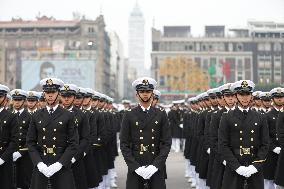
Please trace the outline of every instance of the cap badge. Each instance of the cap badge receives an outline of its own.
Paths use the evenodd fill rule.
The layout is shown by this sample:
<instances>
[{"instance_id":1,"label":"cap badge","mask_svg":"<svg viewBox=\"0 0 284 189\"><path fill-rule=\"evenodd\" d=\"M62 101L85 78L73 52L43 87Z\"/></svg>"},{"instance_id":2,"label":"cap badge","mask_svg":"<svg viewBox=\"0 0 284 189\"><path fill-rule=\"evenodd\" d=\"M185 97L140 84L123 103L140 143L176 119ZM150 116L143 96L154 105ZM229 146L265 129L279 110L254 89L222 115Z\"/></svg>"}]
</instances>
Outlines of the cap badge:
<instances>
[{"instance_id":1,"label":"cap badge","mask_svg":"<svg viewBox=\"0 0 284 189\"><path fill-rule=\"evenodd\" d=\"M241 84L242 89L243 88L247 88L248 86L248 85L247 81L243 81Z\"/></svg>"},{"instance_id":2,"label":"cap badge","mask_svg":"<svg viewBox=\"0 0 284 189\"><path fill-rule=\"evenodd\" d=\"M68 85L64 85L64 90L66 91L70 90L69 86Z\"/></svg>"},{"instance_id":3,"label":"cap badge","mask_svg":"<svg viewBox=\"0 0 284 189\"><path fill-rule=\"evenodd\" d=\"M143 85L149 85L149 81L146 79L145 78L142 82Z\"/></svg>"},{"instance_id":4,"label":"cap badge","mask_svg":"<svg viewBox=\"0 0 284 189\"><path fill-rule=\"evenodd\" d=\"M53 85L53 83L52 79L48 79L46 82L46 85Z\"/></svg>"}]
</instances>

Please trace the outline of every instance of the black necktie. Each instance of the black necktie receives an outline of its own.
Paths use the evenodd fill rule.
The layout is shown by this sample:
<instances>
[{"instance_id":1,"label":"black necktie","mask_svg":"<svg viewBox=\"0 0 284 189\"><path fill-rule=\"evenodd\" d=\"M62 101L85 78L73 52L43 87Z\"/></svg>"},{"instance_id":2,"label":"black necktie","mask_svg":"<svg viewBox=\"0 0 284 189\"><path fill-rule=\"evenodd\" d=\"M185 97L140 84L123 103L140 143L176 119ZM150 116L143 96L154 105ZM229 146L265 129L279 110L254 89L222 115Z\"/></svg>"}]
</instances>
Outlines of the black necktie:
<instances>
[{"instance_id":1,"label":"black necktie","mask_svg":"<svg viewBox=\"0 0 284 189\"><path fill-rule=\"evenodd\" d=\"M52 115L54 111L52 107L49 111L49 114Z\"/></svg>"},{"instance_id":2,"label":"black necktie","mask_svg":"<svg viewBox=\"0 0 284 189\"><path fill-rule=\"evenodd\" d=\"M248 112L247 110L243 110L243 113L245 117L247 116Z\"/></svg>"}]
</instances>

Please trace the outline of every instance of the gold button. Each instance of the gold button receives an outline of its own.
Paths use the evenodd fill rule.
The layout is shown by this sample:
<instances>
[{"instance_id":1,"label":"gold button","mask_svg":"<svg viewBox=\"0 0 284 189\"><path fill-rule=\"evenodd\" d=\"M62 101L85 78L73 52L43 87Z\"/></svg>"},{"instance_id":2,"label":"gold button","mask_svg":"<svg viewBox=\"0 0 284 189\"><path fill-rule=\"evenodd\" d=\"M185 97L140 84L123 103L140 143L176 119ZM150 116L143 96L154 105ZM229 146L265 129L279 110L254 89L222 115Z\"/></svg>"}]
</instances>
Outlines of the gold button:
<instances>
[{"instance_id":1,"label":"gold button","mask_svg":"<svg viewBox=\"0 0 284 189\"><path fill-rule=\"evenodd\" d=\"M19 129L22 129L22 127L19 127Z\"/></svg>"},{"instance_id":2,"label":"gold button","mask_svg":"<svg viewBox=\"0 0 284 189\"><path fill-rule=\"evenodd\" d=\"M240 131L241 135L243 132L244 131Z\"/></svg>"},{"instance_id":3,"label":"gold button","mask_svg":"<svg viewBox=\"0 0 284 189\"><path fill-rule=\"evenodd\" d=\"M154 147L154 144L152 144L152 147Z\"/></svg>"},{"instance_id":4,"label":"gold button","mask_svg":"<svg viewBox=\"0 0 284 189\"><path fill-rule=\"evenodd\" d=\"M251 133L254 133L254 130L251 130Z\"/></svg>"},{"instance_id":5,"label":"gold button","mask_svg":"<svg viewBox=\"0 0 284 189\"><path fill-rule=\"evenodd\" d=\"M252 141L255 139L251 138L251 142Z\"/></svg>"},{"instance_id":6,"label":"gold button","mask_svg":"<svg viewBox=\"0 0 284 189\"><path fill-rule=\"evenodd\" d=\"M21 135L22 135L22 133L18 133Z\"/></svg>"},{"instance_id":7,"label":"gold button","mask_svg":"<svg viewBox=\"0 0 284 189\"><path fill-rule=\"evenodd\" d=\"M242 138L239 139L242 141Z\"/></svg>"},{"instance_id":8,"label":"gold button","mask_svg":"<svg viewBox=\"0 0 284 189\"><path fill-rule=\"evenodd\" d=\"M278 138L275 139L278 140Z\"/></svg>"},{"instance_id":9,"label":"gold button","mask_svg":"<svg viewBox=\"0 0 284 189\"><path fill-rule=\"evenodd\" d=\"M152 133L153 132L156 130L152 129Z\"/></svg>"},{"instance_id":10,"label":"gold button","mask_svg":"<svg viewBox=\"0 0 284 189\"><path fill-rule=\"evenodd\" d=\"M53 137L53 140L56 140L56 137Z\"/></svg>"},{"instance_id":11,"label":"gold button","mask_svg":"<svg viewBox=\"0 0 284 189\"><path fill-rule=\"evenodd\" d=\"M141 156L143 153L144 152L140 152Z\"/></svg>"},{"instance_id":12,"label":"gold button","mask_svg":"<svg viewBox=\"0 0 284 189\"><path fill-rule=\"evenodd\" d=\"M43 127L43 131L46 131L45 127L44 129Z\"/></svg>"},{"instance_id":13,"label":"gold button","mask_svg":"<svg viewBox=\"0 0 284 189\"><path fill-rule=\"evenodd\" d=\"M56 153L53 153L53 156L56 156Z\"/></svg>"},{"instance_id":14,"label":"gold button","mask_svg":"<svg viewBox=\"0 0 284 189\"><path fill-rule=\"evenodd\" d=\"M21 141L21 139L18 140Z\"/></svg>"},{"instance_id":15,"label":"gold button","mask_svg":"<svg viewBox=\"0 0 284 189\"><path fill-rule=\"evenodd\" d=\"M144 131L140 130L141 133Z\"/></svg>"},{"instance_id":16,"label":"gold button","mask_svg":"<svg viewBox=\"0 0 284 189\"><path fill-rule=\"evenodd\" d=\"M251 146L251 148L254 148L254 146Z\"/></svg>"},{"instance_id":17,"label":"gold button","mask_svg":"<svg viewBox=\"0 0 284 189\"><path fill-rule=\"evenodd\" d=\"M152 137L153 140L155 137Z\"/></svg>"},{"instance_id":18,"label":"gold button","mask_svg":"<svg viewBox=\"0 0 284 189\"><path fill-rule=\"evenodd\" d=\"M19 146L20 149L22 146Z\"/></svg>"},{"instance_id":19,"label":"gold button","mask_svg":"<svg viewBox=\"0 0 284 189\"><path fill-rule=\"evenodd\" d=\"M235 124L235 128L237 125L238 124Z\"/></svg>"},{"instance_id":20,"label":"gold button","mask_svg":"<svg viewBox=\"0 0 284 189\"><path fill-rule=\"evenodd\" d=\"M54 129L54 132L56 132L56 129Z\"/></svg>"},{"instance_id":21,"label":"gold button","mask_svg":"<svg viewBox=\"0 0 284 189\"><path fill-rule=\"evenodd\" d=\"M154 152L151 153L154 154Z\"/></svg>"},{"instance_id":22,"label":"gold button","mask_svg":"<svg viewBox=\"0 0 284 189\"><path fill-rule=\"evenodd\" d=\"M242 148L242 146L239 147Z\"/></svg>"},{"instance_id":23,"label":"gold button","mask_svg":"<svg viewBox=\"0 0 284 189\"><path fill-rule=\"evenodd\" d=\"M43 139L45 139L45 136L43 136Z\"/></svg>"},{"instance_id":24,"label":"gold button","mask_svg":"<svg viewBox=\"0 0 284 189\"><path fill-rule=\"evenodd\" d=\"M140 137L141 141L143 138L144 137Z\"/></svg>"}]
</instances>

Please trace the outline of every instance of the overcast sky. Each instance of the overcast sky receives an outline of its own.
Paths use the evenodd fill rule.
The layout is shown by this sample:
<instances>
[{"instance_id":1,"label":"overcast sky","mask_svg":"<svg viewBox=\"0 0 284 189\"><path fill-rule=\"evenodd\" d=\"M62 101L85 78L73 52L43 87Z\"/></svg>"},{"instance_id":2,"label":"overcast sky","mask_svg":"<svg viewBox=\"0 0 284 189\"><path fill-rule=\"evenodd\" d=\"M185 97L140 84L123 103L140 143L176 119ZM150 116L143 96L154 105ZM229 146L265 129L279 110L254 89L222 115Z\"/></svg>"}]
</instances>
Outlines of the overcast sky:
<instances>
[{"instance_id":1,"label":"overcast sky","mask_svg":"<svg viewBox=\"0 0 284 189\"><path fill-rule=\"evenodd\" d=\"M165 25L190 25L194 36L203 35L204 25L212 25L241 26L246 26L247 20L251 19L258 20L284 22L284 0L137 0L140 6L146 21L146 60L150 62L151 34L150 32L153 25L160 30ZM116 31L120 37L125 47L125 53L127 56L127 47L128 17L135 4L136 0L44 0L0 0L0 20L9 20L13 17L20 17L24 19L34 19L36 15L40 12L41 15L53 16L57 19L72 19L72 12L79 12L87 16L87 18L94 19L101 13L105 16L105 20L108 30Z\"/></svg>"}]
</instances>

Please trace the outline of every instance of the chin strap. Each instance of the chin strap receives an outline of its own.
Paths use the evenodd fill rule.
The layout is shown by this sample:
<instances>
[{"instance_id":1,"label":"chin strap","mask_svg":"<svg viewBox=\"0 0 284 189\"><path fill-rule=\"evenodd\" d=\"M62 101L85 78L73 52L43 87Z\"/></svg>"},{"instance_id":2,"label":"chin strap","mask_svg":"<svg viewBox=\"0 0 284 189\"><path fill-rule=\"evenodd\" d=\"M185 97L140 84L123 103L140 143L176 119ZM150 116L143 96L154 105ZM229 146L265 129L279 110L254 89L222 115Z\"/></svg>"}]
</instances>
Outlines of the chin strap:
<instances>
[{"instance_id":1,"label":"chin strap","mask_svg":"<svg viewBox=\"0 0 284 189\"><path fill-rule=\"evenodd\" d=\"M150 101L153 95L153 93L146 101L142 99L138 92L137 93L137 94L139 98L142 102L146 103Z\"/></svg>"},{"instance_id":2,"label":"chin strap","mask_svg":"<svg viewBox=\"0 0 284 189\"><path fill-rule=\"evenodd\" d=\"M59 91L58 93L55 100L51 103L49 104L46 100L46 103L49 105L47 106L52 106L56 103L59 96Z\"/></svg>"}]
</instances>

